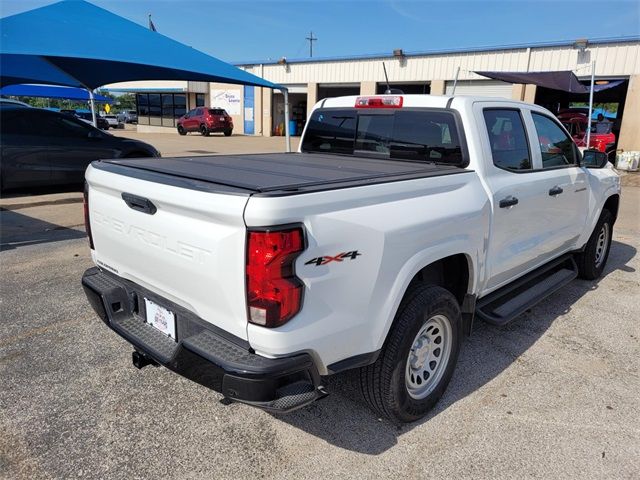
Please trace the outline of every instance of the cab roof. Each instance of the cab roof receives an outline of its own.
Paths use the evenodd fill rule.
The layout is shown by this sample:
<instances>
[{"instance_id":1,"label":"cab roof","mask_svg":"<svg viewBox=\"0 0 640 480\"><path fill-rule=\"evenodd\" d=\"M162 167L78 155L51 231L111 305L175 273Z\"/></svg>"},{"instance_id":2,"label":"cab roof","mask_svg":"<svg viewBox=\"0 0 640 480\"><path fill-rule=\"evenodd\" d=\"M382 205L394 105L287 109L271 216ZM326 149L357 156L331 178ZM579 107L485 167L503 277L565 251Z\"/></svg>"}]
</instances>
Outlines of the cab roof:
<instances>
[{"instance_id":1,"label":"cab roof","mask_svg":"<svg viewBox=\"0 0 640 480\"><path fill-rule=\"evenodd\" d=\"M403 100L401 108L411 107L434 108L446 108L452 104L454 98L456 106L468 105L477 102L492 102L509 103L517 105L530 105L524 102L504 98L464 95L435 95L413 94L391 94L387 95L381 94L379 95L362 95L327 98L320 101L316 104L315 108L347 108L354 107L358 98L367 97L396 97L400 96Z\"/></svg>"}]
</instances>

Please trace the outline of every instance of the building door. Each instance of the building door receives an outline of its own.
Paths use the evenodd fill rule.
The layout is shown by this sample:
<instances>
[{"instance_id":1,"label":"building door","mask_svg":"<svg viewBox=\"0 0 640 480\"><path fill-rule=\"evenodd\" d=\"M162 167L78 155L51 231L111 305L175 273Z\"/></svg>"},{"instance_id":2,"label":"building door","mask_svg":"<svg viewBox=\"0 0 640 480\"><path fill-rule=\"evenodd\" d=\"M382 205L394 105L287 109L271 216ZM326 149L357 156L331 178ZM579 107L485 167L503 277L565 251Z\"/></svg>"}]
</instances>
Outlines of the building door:
<instances>
[{"instance_id":1,"label":"building door","mask_svg":"<svg viewBox=\"0 0 640 480\"><path fill-rule=\"evenodd\" d=\"M254 96L255 88L252 86L244 86L244 133L250 135L254 135Z\"/></svg>"}]
</instances>

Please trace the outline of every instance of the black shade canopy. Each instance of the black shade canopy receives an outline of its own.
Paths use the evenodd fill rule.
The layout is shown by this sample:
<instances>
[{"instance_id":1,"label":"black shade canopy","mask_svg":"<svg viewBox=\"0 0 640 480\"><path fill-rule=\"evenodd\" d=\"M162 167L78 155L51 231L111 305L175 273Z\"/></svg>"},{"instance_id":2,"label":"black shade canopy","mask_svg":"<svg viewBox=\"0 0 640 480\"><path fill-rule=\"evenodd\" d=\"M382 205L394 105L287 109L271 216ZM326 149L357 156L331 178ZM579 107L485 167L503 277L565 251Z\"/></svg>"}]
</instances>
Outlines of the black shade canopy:
<instances>
[{"instance_id":1,"label":"black shade canopy","mask_svg":"<svg viewBox=\"0 0 640 480\"><path fill-rule=\"evenodd\" d=\"M556 71L534 72L506 72L484 71L475 71L474 73L485 77L510 83L525 84L532 84L551 89L580 94L590 92L590 88L582 84L572 71ZM602 85L594 85L594 91L596 92L620 85L624 81L617 81Z\"/></svg>"}]
</instances>

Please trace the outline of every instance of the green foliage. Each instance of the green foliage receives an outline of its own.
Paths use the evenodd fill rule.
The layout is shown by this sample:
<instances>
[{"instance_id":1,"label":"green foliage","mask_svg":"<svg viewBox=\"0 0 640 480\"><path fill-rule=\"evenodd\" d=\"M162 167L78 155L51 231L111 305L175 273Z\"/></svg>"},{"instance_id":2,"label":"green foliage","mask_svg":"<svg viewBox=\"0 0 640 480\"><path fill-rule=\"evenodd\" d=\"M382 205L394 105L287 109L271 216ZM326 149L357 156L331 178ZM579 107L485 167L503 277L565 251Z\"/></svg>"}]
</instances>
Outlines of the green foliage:
<instances>
[{"instance_id":1,"label":"green foliage","mask_svg":"<svg viewBox=\"0 0 640 480\"><path fill-rule=\"evenodd\" d=\"M38 108L73 109L77 110L90 109L90 102L86 101L78 101L62 99L40 98L16 96L11 96L8 98L13 98ZM117 112L125 110L136 110L136 105L135 94L131 93L122 94L117 96L107 91L98 91L97 93L110 99L111 112ZM103 110L103 103L96 103L96 112Z\"/></svg>"},{"instance_id":2,"label":"green foliage","mask_svg":"<svg viewBox=\"0 0 640 480\"><path fill-rule=\"evenodd\" d=\"M602 108L607 112L611 114L617 114L618 109L619 107L619 103L594 103L593 107L594 109L598 108ZM569 107L587 107L589 106L588 102L571 102Z\"/></svg>"},{"instance_id":3,"label":"green foliage","mask_svg":"<svg viewBox=\"0 0 640 480\"><path fill-rule=\"evenodd\" d=\"M116 100L117 110L136 110L136 105L135 94L131 93L127 93L118 96Z\"/></svg>"},{"instance_id":4,"label":"green foliage","mask_svg":"<svg viewBox=\"0 0 640 480\"><path fill-rule=\"evenodd\" d=\"M38 98L17 96L19 97L11 97L28 104L34 107L41 108L75 109L90 109L89 102L60 99Z\"/></svg>"}]
</instances>

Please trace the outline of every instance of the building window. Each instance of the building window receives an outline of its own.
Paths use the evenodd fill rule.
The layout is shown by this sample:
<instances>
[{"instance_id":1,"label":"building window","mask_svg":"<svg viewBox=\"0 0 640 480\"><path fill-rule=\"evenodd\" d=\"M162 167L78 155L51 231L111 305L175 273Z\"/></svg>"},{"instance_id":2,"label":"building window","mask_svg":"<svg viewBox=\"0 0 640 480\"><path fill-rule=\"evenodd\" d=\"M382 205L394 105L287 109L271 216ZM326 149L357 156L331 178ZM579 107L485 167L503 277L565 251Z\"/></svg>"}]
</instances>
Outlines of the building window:
<instances>
[{"instance_id":1,"label":"building window","mask_svg":"<svg viewBox=\"0 0 640 480\"><path fill-rule=\"evenodd\" d=\"M201 93L197 93L196 96L196 107L200 107L205 106L205 94Z\"/></svg>"},{"instance_id":2,"label":"building window","mask_svg":"<svg viewBox=\"0 0 640 480\"><path fill-rule=\"evenodd\" d=\"M148 94L144 93L138 93L136 96L137 104L138 124L143 124L148 125L149 123Z\"/></svg>"},{"instance_id":3,"label":"building window","mask_svg":"<svg viewBox=\"0 0 640 480\"><path fill-rule=\"evenodd\" d=\"M174 109L173 94L161 94L162 104L162 126L166 126L170 127L174 126Z\"/></svg>"},{"instance_id":4,"label":"building window","mask_svg":"<svg viewBox=\"0 0 640 480\"><path fill-rule=\"evenodd\" d=\"M186 106L186 94L174 94L174 117L175 119L179 118L185 114L187 109Z\"/></svg>"},{"instance_id":5,"label":"building window","mask_svg":"<svg viewBox=\"0 0 640 480\"><path fill-rule=\"evenodd\" d=\"M177 119L186 113L186 94L160 93L154 93L150 94L144 93L139 93L136 95L138 118L138 123L144 125L152 125L168 127L176 127Z\"/></svg>"},{"instance_id":6,"label":"building window","mask_svg":"<svg viewBox=\"0 0 640 480\"><path fill-rule=\"evenodd\" d=\"M162 109L161 98L161 94L157 93L149 94L149 113L150 125L161 126Z\"/></svg>"}]
</instances>

